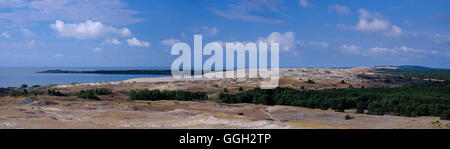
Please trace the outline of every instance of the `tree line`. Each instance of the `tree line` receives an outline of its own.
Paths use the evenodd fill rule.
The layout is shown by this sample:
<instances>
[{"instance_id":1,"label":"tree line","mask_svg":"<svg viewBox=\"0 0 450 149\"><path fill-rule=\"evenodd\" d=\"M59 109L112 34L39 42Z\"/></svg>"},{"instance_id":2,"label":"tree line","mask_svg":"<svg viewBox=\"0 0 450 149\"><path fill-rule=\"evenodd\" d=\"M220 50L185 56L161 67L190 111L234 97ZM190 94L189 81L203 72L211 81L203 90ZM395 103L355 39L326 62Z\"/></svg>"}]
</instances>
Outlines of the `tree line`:
<instances>
[{"instance_id":1,"label":"tree line","mask_svg":"<svg viewBox=\"0 0 450 149\"><path fill-rule=\"evenodd\" d=\"M413 77L421 78L426 79L435 79L446 80L450 80L450 69L437 69L424 67L418 66L399 66L401 67L397 67L397 69L376 69L375 71L379 73L384 73L388 74L399 75L410 78Z\"/></svg>"},{"instance_id":2,"label":"tree line","mask_svg":"<svg viewBox=\"0 0 450 149\"><path fill-rule=\"evenodd\" d=\"M157 90L151 90L145 89L143 90L131 90L128 95L129 95L130 100L180 100L184 101L203 100L207 100L208 96L203 92L193 92L177 90L178 91L171 91L163 90L165 91Z\"/></svg>"},{"instance_id":3,"label":"tree line","mask_svg":"<svg viewBox=\"0 0 450 149\"><path fill-rule=\"evenodd\" d=\"M99 88L101 89L85 90L81 90L77 95L78 98L89 99L98 100L102 100L97 96L100 95L108 95L112 94L112 91L108 90L110 89L103 88Z\"/></svg>"}]
</instances>

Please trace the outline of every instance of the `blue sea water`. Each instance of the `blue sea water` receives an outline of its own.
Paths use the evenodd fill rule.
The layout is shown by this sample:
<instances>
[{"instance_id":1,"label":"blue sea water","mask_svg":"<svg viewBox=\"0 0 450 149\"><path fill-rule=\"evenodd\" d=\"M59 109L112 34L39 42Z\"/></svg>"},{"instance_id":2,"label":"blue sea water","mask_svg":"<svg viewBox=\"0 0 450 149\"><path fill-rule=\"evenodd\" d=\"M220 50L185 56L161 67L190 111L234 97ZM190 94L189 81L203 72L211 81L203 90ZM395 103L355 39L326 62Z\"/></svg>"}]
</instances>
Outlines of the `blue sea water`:
<instances>
[{"instance_id":1,"label":"blue sea water","mask_svg":"<svg viewBox=\"0 0 450 149\"><path fill-rule=\"evenodd\" d=\"M167 69L169 68L157 67L95 67L0 67L0 87L18 87L23 84L27 84L28 86L37 85L59 84L82 83L106 82L111 81L121 81L130 79L135 78L164 77L168 77L168 75L129 75L107 74L63 74L41 73L37 73L35 72L50 70L156 70Z\"/></svg>"}]
</instances>

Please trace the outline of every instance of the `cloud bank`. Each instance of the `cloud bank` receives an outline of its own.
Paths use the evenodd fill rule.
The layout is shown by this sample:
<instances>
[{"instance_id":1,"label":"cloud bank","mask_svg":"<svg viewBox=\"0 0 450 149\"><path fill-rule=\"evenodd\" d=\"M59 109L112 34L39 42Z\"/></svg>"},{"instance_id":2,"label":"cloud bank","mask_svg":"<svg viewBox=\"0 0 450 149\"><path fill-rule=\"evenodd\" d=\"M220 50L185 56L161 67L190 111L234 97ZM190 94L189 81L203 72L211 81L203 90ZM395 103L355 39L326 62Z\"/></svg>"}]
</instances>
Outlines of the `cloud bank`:
<instances>
[{"instance_id":1,"label":"cloud bank","mask_svg":"<svg viewBox=\"0 0 450 149\"><path fill-rule=\"evenodd\" d=\"M71 37L79 39L93 39L104 36L118 36L127 37L132 35L131 31L127 28L117 28L110 26L105 25L102 23L97 21L93 21L89 20L81 23L75 23L71 24L69 23L65 23L60 20L58 20L54 22L56 23L50 25L51 28L59 33L59 35L63 36L64 37Z\"/></svg>"}]
</instances>

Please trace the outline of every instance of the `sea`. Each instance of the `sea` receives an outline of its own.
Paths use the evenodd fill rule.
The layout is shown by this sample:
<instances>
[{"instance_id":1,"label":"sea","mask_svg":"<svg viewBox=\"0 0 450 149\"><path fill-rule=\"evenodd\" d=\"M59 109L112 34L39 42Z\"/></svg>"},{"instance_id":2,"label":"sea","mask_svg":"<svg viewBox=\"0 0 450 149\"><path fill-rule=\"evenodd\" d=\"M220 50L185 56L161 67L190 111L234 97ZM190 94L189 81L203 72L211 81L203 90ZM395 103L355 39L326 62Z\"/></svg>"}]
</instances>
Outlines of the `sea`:
<instances>
[{"instance_id":1,"label":"sea","mask_svg":"<svg viewBox=\"0 0 450 149\"><path fill-rule=\"evenodd\" d=\"M104 70L166 70L170 68L162 67L0 67L0 88L15 87L20 87L23 83L29 86L38 85L42 86L46 85L55 84L63 85L61 84L82 83L111 82L114 81L122 81L135 78L151 78L164 77L168 77L171 75L137 75L115 74L85 74L53 73L37 73L37 72L49 70L68 70L81 71Z\"/></svg>"}]
</instances>

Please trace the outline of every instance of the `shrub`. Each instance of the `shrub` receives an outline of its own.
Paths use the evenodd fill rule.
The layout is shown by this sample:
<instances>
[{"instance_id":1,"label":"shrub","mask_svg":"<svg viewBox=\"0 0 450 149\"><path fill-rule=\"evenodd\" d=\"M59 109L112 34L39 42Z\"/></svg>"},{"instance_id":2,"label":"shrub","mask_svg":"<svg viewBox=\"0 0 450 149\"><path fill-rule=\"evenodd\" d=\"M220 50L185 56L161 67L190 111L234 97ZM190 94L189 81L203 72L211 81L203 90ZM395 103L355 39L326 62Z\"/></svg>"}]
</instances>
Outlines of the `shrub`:
<instances>
[{"instance_id":1,"label":"shrub","mask_svg":"<svg viewBox=\"0 0 450 149\"><path fill-rule=\"evenodd\" d=\"M227 87L226 89L225 87L223 92L227 93L228 91Z\"/></svg>"},{"instance_id":2,"label":"shrub","mask_svg":"<svg viewBox=\"0 0 450 149\"><path fill-rule=\"evenodd\" d=\"M94 90L86 90L88 91L83 90L81 91L80 91L77 97L80 98L87 99L100 100L100 98L96 95Z\"/></svg>"},{"instance_id":3,"label":"shrub","mask_svg":"<svg viewBox=\"0 0 450 149\"><path fill-rule=\"evenodd\" d=\"M44 92L36 91L32 91L31 94L33 94L36 98L38 95L42 95L43 93Z\"/></svg>"},{"instance_id":4,"label":"shrub","mask_svg":"<svg viewBox=\"0 0 450 149\"><path fill-rule=\"evenodd\" d=\"M344 118L346 119L344 120L349 120L354 118L354 117L348 114L346 114Z\"/></svg>"},{"instance_id":5,"label":"shrub","mask_svg":"<svg viewBox=\"0 0 450 149\"><path fill-rule=\"evenodd\" d=\"M12 97L16 97L23 96L23 93L19 91L12 91L12 93L11 91L9 95Z\"/></svg>"},{"instance_id":6,"label":"shrub","mask_svg":"<svg viewBox=\"0 0 450 149\"><path fill-rule=\"evenodd\" d=\"M132 90L129 92L129 96L130 100L179 100L184 101L201 100L205 100L208 98L206 94L207 93L199 92L177 91L169 91L151 90L146 89L142 90Z\"/></svg>"},{"instance_id":7,"label":"shrub","mask_svg":"<svg viewBox=\"0 0 450 149\"><path fill-rule=\"evenodd\" d=\"M305 82L311 84L315 84L315 82L313 80L309 79Z\"/></svg>"},{"instance_id":8,"label":"shrub","mask_svg":"<svg viewBox=\"0 0 450 149\"><path fill-rule=\"evenodd\" d=\"M390 83L393 82L389 79L385 79L384 82L386 83Z\"/></svg>"},{"instance_id":9,"label":"shrub","mask_svg":"<svg viewBox=\"0 0 450 149\"><path fill-rule=\"evenodd\" d=\"M8 90L3 88L0 88L0 96L4 96L8 94Z\"/></svg>"},{"instance_id":10,"label":"shrub","mask_svg":"<svg viewBox=\"0 0 450 149\"><path fill-rule=\"evenodd\" d=\"M243 90L243 88L241 87L239 87L239 92L242 92Z\"/></svg>"},{"instance_id":11,"label":"shrub","mask_svg":"<svg viewBox=\"0 0 450 149\"><path fill-rule=\"evenodd\" d=\"M61 92L56 90L52 90L48 89L47 94L50 96L66 96L68 95Z\"/></svg>"},{"instance_id":12,"label":"shrub","mask_svg":"<svg viewBox=\"0 0 450 149\"><path fill-rule=\"evenodd\" d=\"M98 95L108 95L112 94L112 91L109 90L105 88L101 88L99 89L95 89L95 93Z\"/></svg>"},{"instance_id":13,"label":"shrub","mask_svg":"<svg viewBox=\"0 0 450 149\"><path fill-rule=\"evenodd\" d=\"M441 126L441 122L439 120L431 122L433 126L440 127Z\"/></svg>"}]
</instances>

